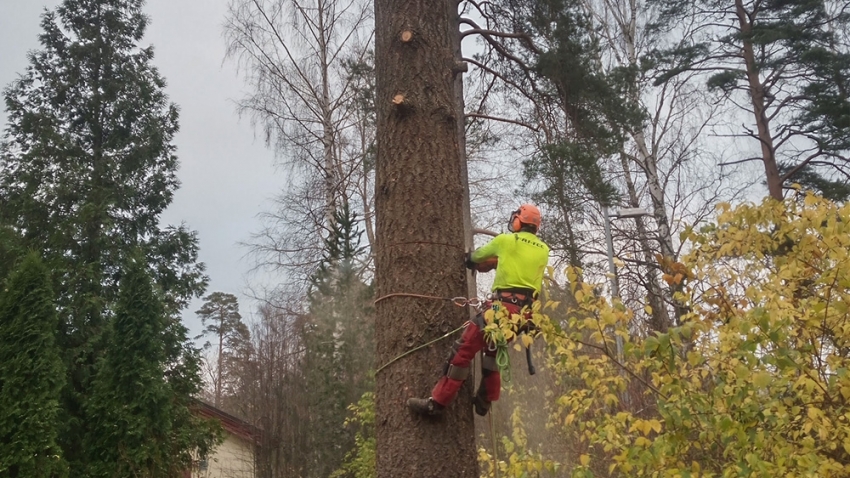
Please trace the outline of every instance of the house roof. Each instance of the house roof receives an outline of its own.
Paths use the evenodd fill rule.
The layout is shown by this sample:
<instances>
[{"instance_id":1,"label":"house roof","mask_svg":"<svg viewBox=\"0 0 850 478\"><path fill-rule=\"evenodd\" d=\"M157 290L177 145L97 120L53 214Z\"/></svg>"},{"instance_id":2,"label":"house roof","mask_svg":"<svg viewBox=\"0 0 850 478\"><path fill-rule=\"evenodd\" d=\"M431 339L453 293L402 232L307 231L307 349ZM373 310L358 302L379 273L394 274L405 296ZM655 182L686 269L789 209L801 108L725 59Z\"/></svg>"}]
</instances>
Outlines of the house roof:
<instances>
[{"instance_id":1,"label":"house roof","mask_svg":"<svg viewBox=\"0 0 850 478\"><path fill-rule=\"evenodd\" d=\"M259 444L262 432L261 429L202 400L196 399L192 410L199 416L214 419L221 423L223 429L232 435L237 436L254 444Z\"/></svg>"}]
</instances>

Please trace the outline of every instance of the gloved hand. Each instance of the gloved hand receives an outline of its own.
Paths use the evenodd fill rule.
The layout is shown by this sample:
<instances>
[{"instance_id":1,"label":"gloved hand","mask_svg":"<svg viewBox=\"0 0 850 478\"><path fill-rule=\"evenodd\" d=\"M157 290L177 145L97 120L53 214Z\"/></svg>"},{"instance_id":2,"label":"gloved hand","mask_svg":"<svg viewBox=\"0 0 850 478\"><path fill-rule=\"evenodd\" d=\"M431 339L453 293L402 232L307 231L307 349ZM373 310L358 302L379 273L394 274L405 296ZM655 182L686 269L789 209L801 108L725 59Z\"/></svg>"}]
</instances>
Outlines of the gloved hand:
<instances>
[{"instance_id":1,"label":"gloved hand","mask_svg":"<svg viewBox=\"0 0 850 478\"><path fill-rule=\"evenodd\" d=\"M471 257L471 253L467 252L464 257L464 261L465 267L472 270L476 269L477 265L476 263L472 261Z\"/></svg>"},{"instance_id":2,"label":"gloved hand","mask_svg":"<svg viewBox=\"0 0 850 478\"><path fill-rule=\"evenodd\" d=\"M466 253L464 261L465 266L469 269L482 273L488 272L496 268L498 262L498 258L496 257L489 258L479 263L472 261L471 257L471 253Z\"/></svg>"}]
</instances>

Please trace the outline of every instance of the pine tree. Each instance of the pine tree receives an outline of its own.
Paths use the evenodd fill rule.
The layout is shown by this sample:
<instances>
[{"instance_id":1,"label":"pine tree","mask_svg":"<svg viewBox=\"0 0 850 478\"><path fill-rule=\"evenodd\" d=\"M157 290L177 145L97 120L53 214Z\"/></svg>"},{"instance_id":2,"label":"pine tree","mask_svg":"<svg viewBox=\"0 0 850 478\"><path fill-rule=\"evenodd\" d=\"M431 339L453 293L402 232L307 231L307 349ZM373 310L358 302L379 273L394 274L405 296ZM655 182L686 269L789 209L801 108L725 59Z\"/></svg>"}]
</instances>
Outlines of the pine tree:
<instances>
[{"instance_id":1,"label":"pine tree","mask_svg":"<svg viewBox=\"0 0 850 478\"><path fill-rule=\"evenodd\" d=\"M0 478L46 478L64 476L65 463L57 443L59 419L59 398L64 376L64 369L55 338L59 324L48 272L38 256L34 253L25 257L0 290L0 394Z\"/></svg>"},{"instance_id":2,"label":"pine tree","mask_svg":"<svg viewBox=\"0 0 850 478\"><path fill-rule=\"evenodd\" d=\"M45 12L42 19L41 49L30 54L28 69L4 91L8 122L0 151L0 221L22 235L22 247L40 251L52 275L62 323L60 342L70 374L63 401L65 423L60 442L73 470L86 454L81 447L90 421L83 413L94 365L101 355L104 341L100 338L117 296L122 266L133 249L140 248L165 298L169 314L173 314L193 296L202 294L206 281L203 264L197 262L198 247L195 233L182 227L161 227L159 219L179 184L175 174L178 164L172 139L178 128L178 109L164 94L165 82L152 64L153 49L139 46L149 20L142 12L143 0L66 0L54 11ZM172 345L175 354L183 353L180 341Z\"/></svg>"},{"instance_id":3,"label":"pine tree","mask_svg":"<svg viewBox=\"0 0 850 478\"><path fill-rule=\"evenodd\" d=\"M468 193L461 152L461 132L465 117L457 97L462 96L462 86L450 68L461 60L455 49L458 39L458 5L454 2L375 0L376 143L375 215L375 294L379 299L395 293L426 292L437 297L454 297L468 294L467 276L461 264L469 230L464 221L464 207ZM453 476L459 478L478 477L471 394L462 393L441 420L427 422L416 419L402 404L412 395L427 394L438 377L439 369L433 365L443 362L452 344L445 341L417 352L415 358L398 362L376 374L376 477L383 478L403 476L432 477ZM401 297L378 301L375 308L375 361L384 365L411 347L439 336L439 331L460 326L469 316L468 312L449 303ZM411 41L405 41L400 32L407 32Z\"/></svg>"},{"instance_id":4,"label":"pine tree","mask_svg":"<svg viewBox=\"0 0 850 478\"><path fill-rule=\"evenodd\" d=\"M577 0L495 0L487 29L502 31L509 35L482 33L489 43L498 46L487 67L514 86L512 93L520 96L523 102L530 102L528 109L521 114L535 129L530 143L538 145L534 154L523 162L523 172L532 201L547 209L547 227L542 232L547 243L566 252L571 265L581 267L588 234L576 225L586 221L589 202L610 205L620 200L620 193L603 170L603 162L619 156L627 139L627 132L639 129L644 116L640 107L628 95L634 75L630 68L608 66L602 60L603 55L588 6Z\"/></svg>"},{"instance_id":5,"label":"pine tree","mask_svg":"<svg viewBox=\"0 0 850 478\"><path fill-rule=\"evenodd\" d=\"M750 139L760 151L759 158L732 159L742 162L757 159L763 163L765 180L771 197L781 201L784 189L795 183L838 200L845 200L850 192L845 172L850 148L850 49L842 32L850 26L850 13L827 0L772 0L766 1L698 0L690 2L675 0L650 0L649 5L660 12L656 28L660 35L669 35L671 28L682 20L695 25L712 25L712 28L697 28L687 39L674 38L669 47L653 53L649 58L662 72L657 79L658 85L685 72L707 72L706 85L723 100L749 115L752 120L737 136Z\"/></svg>"},{"instance_id":6,"label":"pine tree","mask_svg":"<svg viewBox=\"0 0 850 478\"><path fill-rule=\"evenodd\" d=\"M216 369L214 376L214 404L217 408L222 406L222 396L229 384L238 381L239 361L250 343L250 334L240 315L238 300L234 295L220 292L215 292L204 298L205 303L196 313L205 327L204 333L215 336L217 341Z\"/></svg>"},{"instance_id":7,"label":"pine tree","mask_svg":"<svg viewBox=\"0 0 850 478\"><path fill-rule=\"evenodd\" d=\"M130 261L123 275L113 323L107 336L108 348L99 364L87 410L93 431L86 437L85 448L89 456L87 476L96 477L134 476L145 477L171 477L190 467L193 452L207 450L212 444L213 437L205 423L184 420L189 397L185 395L186 382L196 382L197 372L182 379L169 374L170 363L167 344L175 339L170 335L170 321L162 299L155 291L144 260L140 257Z\"/></svg>"}]
</instances>

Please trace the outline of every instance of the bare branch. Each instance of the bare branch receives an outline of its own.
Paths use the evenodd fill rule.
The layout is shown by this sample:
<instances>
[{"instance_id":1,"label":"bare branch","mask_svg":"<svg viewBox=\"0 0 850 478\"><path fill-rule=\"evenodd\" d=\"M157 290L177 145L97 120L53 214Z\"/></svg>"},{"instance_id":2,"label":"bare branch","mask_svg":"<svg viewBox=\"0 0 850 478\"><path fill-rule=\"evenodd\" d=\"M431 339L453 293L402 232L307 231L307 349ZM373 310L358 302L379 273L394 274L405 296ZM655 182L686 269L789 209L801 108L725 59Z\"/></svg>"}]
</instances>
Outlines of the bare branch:
<instances>
[{"instance_id":1,"label":"bare branch","mask_svg":"<svg viewBox=\"0 0 850 478\"><path fill-rule=\"evenodd\" d=\"M518 125L529 129L533 131L538 132L540 129L520 121L505 118L495 117L487 115L475 113L468 113L464 115L467 118L477 118L486 119Z\"/></svg>"}]
</instances>

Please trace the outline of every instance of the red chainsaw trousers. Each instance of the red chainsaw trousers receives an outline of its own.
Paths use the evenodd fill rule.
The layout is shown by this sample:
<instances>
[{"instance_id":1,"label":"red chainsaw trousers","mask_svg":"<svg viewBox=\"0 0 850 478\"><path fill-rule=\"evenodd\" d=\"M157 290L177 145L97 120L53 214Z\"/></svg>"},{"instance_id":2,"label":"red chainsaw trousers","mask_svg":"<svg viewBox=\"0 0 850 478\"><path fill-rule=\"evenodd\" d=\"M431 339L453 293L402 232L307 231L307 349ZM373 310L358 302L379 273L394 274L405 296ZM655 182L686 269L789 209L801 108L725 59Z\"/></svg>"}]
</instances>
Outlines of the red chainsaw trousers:
<instances>
[{"instance_id":1,"label":"red chainsaw trousers","mask_svg":"<svg viewBox=\"0 0 850 478\"><path fill-rule=\"evenodd\" d=\"M449 364L461 368L466 368L470 367L475 356L478 352L483 350L485 355L495 358L496 354L496 347L489 347L480 324L484 324L483 317L479 315L478 320L470 321L466 326L454 354L449 360ZM464 381L450 378L444 375L437 383L431 393L432 399L441 405L448 406L455 398ZM499 370L485 371L482 375L481 385L484 398L489 401L497 401L500 395L501 381ZM502 306L508 309L509 313L514 314L520 313L520 305L502 301ZM485 309L489 308L492 303L488 302Z\"/></svg>"}]
</instances>

